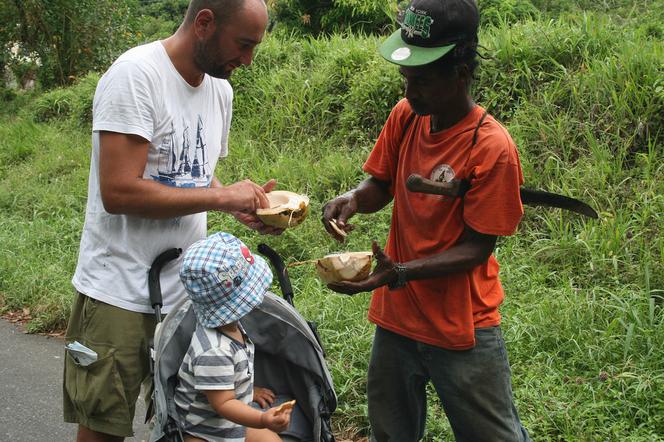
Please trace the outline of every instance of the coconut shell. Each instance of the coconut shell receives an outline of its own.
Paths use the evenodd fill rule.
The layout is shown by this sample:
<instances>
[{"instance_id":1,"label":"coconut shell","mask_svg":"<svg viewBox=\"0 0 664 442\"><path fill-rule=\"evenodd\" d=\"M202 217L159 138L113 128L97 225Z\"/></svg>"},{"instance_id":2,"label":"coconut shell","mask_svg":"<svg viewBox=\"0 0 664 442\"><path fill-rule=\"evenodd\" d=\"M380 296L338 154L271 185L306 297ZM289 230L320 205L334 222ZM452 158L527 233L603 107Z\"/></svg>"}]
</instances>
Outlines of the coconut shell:
<instances>
[{"instance_id":1,"label":"coconut shell","mask_svg":"<svg viewBox=\"0 0 664 442\"><path fill-rule=\"evenodd\" d=\"M367 278L371 271L372 257L372 252L350 252L346 253L339 253L327 255L316 261L316 270L319 276L326 284L346 281L355 282L363 280Z\"/></svg>"},{"instance_id":2,"label":"coconut shell","mask_svg":"<svg viewBox=\"0 0 664 442\"><path fill-rule=\"evenodd\" d=\"M309 209L309 199L306 195L302 195L287 191L273 191L266 194L270 204L270 208L258 209L255 213L261 221L267 225L283 229L294 227L300 224L306 219Z\"/></svg>"}]
</instances>

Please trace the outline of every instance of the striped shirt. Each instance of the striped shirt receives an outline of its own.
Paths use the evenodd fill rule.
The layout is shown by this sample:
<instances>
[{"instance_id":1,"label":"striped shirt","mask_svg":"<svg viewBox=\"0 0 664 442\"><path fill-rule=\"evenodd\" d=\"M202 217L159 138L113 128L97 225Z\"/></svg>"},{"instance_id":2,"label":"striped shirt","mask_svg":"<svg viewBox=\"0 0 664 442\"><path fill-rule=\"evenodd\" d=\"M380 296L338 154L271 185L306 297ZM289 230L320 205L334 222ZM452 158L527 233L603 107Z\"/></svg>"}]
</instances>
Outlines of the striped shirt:
<instances>
[{"instance_id":1,"label":"striped shirt","mask_svg":"<svg viewBox=\"0 0 664 442\"><path fill-rule=\"evenodd\" d=\"M216 330L197 325L188 350L184 358L178 373L178 384L175 391L174 399L181 423L186 433L209 441L220 442L240 442L245 440L246 428L222 417L212 408L205 395L204 390L234 390L236 399L248 404L253 400L253 364L254 346L240 325L240 330L245 340L244 344Z\"/></svg>"}]
</instances>

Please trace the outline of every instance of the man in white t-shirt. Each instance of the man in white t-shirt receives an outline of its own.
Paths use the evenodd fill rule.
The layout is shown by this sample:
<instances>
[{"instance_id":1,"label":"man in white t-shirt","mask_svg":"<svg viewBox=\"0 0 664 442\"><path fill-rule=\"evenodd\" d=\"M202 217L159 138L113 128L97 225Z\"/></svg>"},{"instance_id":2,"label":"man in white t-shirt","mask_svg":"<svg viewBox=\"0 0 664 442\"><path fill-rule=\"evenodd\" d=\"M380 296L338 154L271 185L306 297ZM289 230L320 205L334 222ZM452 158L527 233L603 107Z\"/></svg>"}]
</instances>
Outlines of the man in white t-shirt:
<instances>
[{"instance_id":1,"label":"man in white t-shirt","mask_svg":"<svg viewBox=\"0 0 664 442\"><path fill-rule=\"evenodd\" d=\"M150 380L148 343L153 333L155 320L148 293L147 274L153 259L166 249L187 247L207 234L207 210L229 212L245 225L262 233L281 233L259 221L255 214L256 209L269 206L266 195L277 183L273 180L261 186L249 180L224 185L213 175L218 159L228 154L228 135L231 121L233 92L227 80L235 68L251 63L254 49L262 40L268 21L264 0L191 0L185 19L179 29L169 38L134 48L121 55L99 81L93 103L92 154L85 221L81 241L78 263L72 282L78 293L74 304L66 337L67 342L77 341L97 352L97 361L83 366L70 354L66 355L64 383L64 421L79 424L77 441L116 441L132 435L132 421L141 384ZM179 259L163 267L161 278L165 313L185 294L178 277Z\"/></svg>"}]
</instances>

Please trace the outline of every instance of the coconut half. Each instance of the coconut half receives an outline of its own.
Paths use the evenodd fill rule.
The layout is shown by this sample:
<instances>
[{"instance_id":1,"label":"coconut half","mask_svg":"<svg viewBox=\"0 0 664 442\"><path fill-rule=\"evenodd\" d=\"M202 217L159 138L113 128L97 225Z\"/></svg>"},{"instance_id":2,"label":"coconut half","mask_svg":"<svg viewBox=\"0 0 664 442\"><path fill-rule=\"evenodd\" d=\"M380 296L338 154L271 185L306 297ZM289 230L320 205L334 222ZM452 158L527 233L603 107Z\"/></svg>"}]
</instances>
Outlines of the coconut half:
<instances>
[{"instance_id":1,"label":"coconut half","mask_svg":"<svg viewBox=\"0 0 664 442\"><path fill-rule=\"evenodd\" d=\"M309 199L306 195L302 195L287 191L273 191L266 194L270 204L270 208L257 209L256 214L261 221L266 224L275 227L283 229L296 226L302 223L308 214Z\"/></svg>"},{"instance_id":2,"label":"coconut half","mask_svg":"<svg viewBox=\"0 0 664 442\"><path fill-rule=\"evenodd\" d=\"M347 281L356 282L366 279L370 275L373 252L348 252L342 253L329 254L316 261L316 270L319 276L326 284Z\"/></svg>"}]
</instances>

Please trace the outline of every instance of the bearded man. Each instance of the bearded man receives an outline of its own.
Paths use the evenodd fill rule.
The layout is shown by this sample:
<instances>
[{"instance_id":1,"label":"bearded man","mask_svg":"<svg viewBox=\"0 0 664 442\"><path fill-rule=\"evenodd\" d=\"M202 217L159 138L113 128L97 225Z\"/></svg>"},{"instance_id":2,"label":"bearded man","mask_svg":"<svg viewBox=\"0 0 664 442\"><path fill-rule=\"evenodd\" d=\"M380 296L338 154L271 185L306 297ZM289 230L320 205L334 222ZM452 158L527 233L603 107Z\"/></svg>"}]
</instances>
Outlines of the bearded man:
<instances>
[{"instance_id":1,"label":"bearded man","mask_svg":"<svg viewBox=\"0 0 664 442\"><path fill-rule=\"evenodd\" d=\"M262 40L269 19L264 0L192 0L180 28L169 38L130 49L118 58L98 82L93 104L92 152L86 213L77 266L72 282L77 292L66 336L67 343L77 341L97 353L97 360L89 365L80 364L70 353L66 355L64 381L64 421L79 424L77 441L120 441L133 434L132 425L136 402L142 383L150 381L149 343L154 331L156 320L150 303L147 279L150 263L164 250L175 247L184 249L207 234L207 210L229 212L245 225L262 233L281 233L259 221L255 214L256 208L269 207L266 195L277 183L273 180L261 186L249 180L223 184L213 175L217 161L228 155L228 135L231 122L233 91L227 80L235 68L251 63L254 49ZM185 294L178 276L179 259L163 267L161 281L164 314Z\"/></svg>"}]
</instances>

